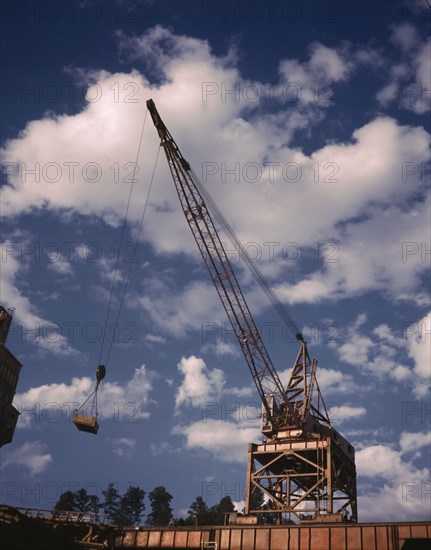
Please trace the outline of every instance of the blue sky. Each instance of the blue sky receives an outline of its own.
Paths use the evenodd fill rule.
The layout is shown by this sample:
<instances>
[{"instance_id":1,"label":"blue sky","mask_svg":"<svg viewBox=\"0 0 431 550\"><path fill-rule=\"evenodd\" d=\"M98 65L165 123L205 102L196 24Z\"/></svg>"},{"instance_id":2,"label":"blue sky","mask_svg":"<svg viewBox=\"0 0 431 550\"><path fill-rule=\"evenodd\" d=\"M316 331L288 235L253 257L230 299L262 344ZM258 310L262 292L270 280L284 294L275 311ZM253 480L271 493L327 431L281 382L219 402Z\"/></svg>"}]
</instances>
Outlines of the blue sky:
<instances>
[{"instance_id":1,"label":"blue sky","mask_svg":"<svg viewBox=\"0 0 431 550\"><path fill-rule=\"evenodd\" d=\"M426 1L381 2L277 2L60 1L2 2L2 211L1 304L17 309L7 345L24 365L15 401L21 415L13 443L1 449L2 500L13 505L52 507L62 491L84 487L96 495L112 481L122 493L130 483L149 491L162 484L172 493L176 515L182 515L198 494L212 504L227 494L242 508L248 442L259 441L259 399L181 211L162 151L156 162L159 139L149 117L145 120L146 100L152 97L173 137L307 339L311 355L319 360L318 377L334 426L356 446L360 521L424 519L429 515L430 249L430 10ZM238 253L227 243L230 256L275 365L286 381L298 347L238 260ZM79 433L70 421L70 411L91 393L99 358L108 368L100 390L101 424L98 436ZM104 328L117 256L119 261L105 338ZM121 235L134 168L138 167L121 245ZM133 253L146 200L148 204L135 258ZM122 296L130 265L130 276L121 309ZM118 328L112 328L120 310Z\"/></svg>"}]
</instances>

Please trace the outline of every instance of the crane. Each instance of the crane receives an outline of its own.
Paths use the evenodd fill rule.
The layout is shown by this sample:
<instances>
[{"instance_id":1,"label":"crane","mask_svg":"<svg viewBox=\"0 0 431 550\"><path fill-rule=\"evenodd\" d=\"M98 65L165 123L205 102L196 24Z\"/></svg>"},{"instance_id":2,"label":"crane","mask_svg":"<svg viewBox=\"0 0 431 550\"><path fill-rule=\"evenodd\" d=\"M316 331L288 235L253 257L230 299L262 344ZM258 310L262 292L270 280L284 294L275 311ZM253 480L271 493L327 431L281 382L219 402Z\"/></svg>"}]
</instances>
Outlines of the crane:
<instances>
[{"instance_id":1,"label":"crane","mask_svg":"<svg viewBox=\"0 0 431 550\"><path fill-rule=\"evenodd\" d=\"M288 384L284 387L269 355L213 221L213 214L220 220L219 212L162 120L153 100L149 98L147 106L164 151L183 212L234 332L262 402L262 433L265 437L262 444L249 444L246 493L246 514L265 513L262 509L254 510L253 496L258 489L272 501L279 519L283 513L294 514L300 521L340 521L348 519L357 522L356 487L356 475L353 447L333 428L316 379L317 360L310 360L306 342L299 331L296 335L300 346ZM261 282L263 278L255 266L254 270ZM232 229L228 226L227 231L232 234ZM265 511L275 513L274 509Z\"/></svg>"}]
</instances>

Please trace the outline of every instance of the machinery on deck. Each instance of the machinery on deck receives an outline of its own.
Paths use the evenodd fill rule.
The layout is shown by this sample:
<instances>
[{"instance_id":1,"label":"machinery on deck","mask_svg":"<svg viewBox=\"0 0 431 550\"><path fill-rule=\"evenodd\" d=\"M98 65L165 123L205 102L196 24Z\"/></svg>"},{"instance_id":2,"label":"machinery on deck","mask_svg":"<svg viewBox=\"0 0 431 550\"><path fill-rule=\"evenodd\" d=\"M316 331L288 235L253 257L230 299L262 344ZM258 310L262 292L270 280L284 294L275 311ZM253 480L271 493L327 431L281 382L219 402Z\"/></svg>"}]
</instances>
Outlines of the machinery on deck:
<instances>
[{"instance_id":1,"label":"machinery on deck","mask_svg":"<svg viewBox=\"0 0 431 550\"><path fill-rule=\"evenodd\" d=\"M149 99L147 105L165 153L182 209L225 310L254 381L262 403L262 433L265 438L263 442L249 444L246 493L246 514L277 513L280 520L282 514L292 514L302 521L328 522L357 521L356 471L354 449L332 426L316 378L317 361L310 359L306 343L301 333L296 334L300 347L288 384L284 387L273 364L251 313L213 221L214 205L188 162L182 155L176 143L160 117L153 101ZM253 508L253 493L259 489L273 502L275 509L262 510ZM207 204L212 206L211 214Z\"/></svg>"}]
</instances>

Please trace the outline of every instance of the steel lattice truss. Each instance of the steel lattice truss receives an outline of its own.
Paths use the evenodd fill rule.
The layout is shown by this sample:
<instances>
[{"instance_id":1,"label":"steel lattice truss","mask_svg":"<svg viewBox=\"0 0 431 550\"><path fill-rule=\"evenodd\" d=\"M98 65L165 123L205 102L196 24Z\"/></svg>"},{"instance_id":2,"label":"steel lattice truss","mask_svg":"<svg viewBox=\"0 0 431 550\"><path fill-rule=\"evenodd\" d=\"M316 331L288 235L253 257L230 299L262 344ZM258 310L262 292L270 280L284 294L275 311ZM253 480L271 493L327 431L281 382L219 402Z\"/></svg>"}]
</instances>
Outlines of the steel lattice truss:
<instances>
[{"instance_id":1,"label":"steel lattice truss","mask_svg":"<svg viewBox=\"0 0 431 550\"><path fill-rule=\"evenodd\" d=\"M246 508L246 513L292 513L300 519L310 516L323 519L331 515L343 514L351 520L357 521L356 496L356 479L354 459L339 449L332 437L321 437L314 440L298 438L275 444L251 444L249 450ZM253 500L253 492L257 489L263 491L264 495L274 503L274 509L263 510L254 510L250 504Z\"/></svg>"},{"instance_id":2,"label":"steel lattice truss","mask_svg":"<svg viewBox=\"0 0 431 550\"><path fill-rule=\"evenodd\" d=\"M253 494L258 488L271 500L280 518L283 513L295 514L300 519L310 515L316 519L341 518L348 515L350 520L357 521L356 489L356 476L353 447L332 427L316 378L317 361L311 361L302 334L297 334L301 344L286 390L281 382L261 337L215 226L211 215L200 189L202 185L181 152L160 117L152 100L147 100L147 106L163 146L182 209L241 348L262 402L262 432L267 438L263 444L251 444L249 448L246 503L246 513L266 513L251 508Z\"/></svg>"}]
</instances>

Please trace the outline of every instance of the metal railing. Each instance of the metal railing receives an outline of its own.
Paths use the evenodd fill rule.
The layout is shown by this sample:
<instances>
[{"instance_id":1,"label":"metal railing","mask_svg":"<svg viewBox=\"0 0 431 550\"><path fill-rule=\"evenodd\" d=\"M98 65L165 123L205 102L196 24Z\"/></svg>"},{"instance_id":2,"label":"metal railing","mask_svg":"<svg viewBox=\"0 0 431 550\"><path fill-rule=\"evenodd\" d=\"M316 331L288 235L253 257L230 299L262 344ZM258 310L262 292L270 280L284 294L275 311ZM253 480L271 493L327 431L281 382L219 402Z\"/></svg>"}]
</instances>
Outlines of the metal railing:
<instances>
[{"instance_id":1,"label":"metal railing","mask_svg":"<svg viewBox=\"0 0 431 550\"><path fill-rule=\"evenodd\" d=\"M88 524L108 525L110 524L108 516L105 514L100 514L92 512L67 511L43 509L38 509L23 507L18 507L15 509L24 515L34 518L38 518L52 521L63 522L81 523Z\"/></svg>"}]
</instances>

